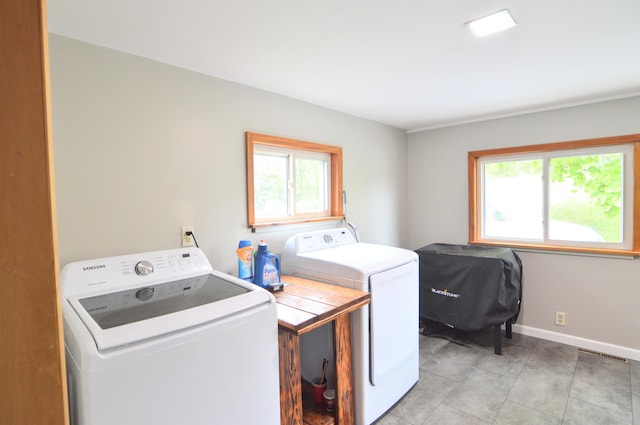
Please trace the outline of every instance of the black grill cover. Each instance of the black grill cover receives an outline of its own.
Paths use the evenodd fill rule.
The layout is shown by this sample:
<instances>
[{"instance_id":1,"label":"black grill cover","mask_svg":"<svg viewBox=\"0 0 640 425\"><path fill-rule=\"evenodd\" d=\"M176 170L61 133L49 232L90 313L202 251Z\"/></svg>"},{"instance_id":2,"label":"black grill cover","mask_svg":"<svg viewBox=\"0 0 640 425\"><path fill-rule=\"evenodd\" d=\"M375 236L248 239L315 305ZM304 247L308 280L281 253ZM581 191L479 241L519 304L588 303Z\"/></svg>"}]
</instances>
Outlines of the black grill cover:
<instances>
[{"instance_id":1,"label":"black grill cover","mask_svg":"<svg viewBox=\"0 0 640 425\"><path fill-rule=\"evenodd\" d=\"M522 265L520 258L512 249L446 244L430 244L415 251L419 255L420 295L419 306L421 322L425 319L442 323L466 331L478 331L488 327L498 325L510 320L515 321L519 313L521 297Z\"/></svg>"}]
</instances>

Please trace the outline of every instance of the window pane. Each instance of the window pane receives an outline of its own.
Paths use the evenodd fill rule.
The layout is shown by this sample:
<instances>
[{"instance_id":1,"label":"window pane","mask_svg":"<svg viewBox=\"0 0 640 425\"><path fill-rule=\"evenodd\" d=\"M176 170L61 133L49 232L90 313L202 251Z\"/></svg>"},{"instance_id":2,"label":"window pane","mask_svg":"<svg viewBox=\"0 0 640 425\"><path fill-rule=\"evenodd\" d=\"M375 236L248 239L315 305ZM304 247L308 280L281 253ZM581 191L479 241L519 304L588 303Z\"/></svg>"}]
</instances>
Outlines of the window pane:
<instances>
[{"instance_id":1,"label":"window pane","mask_svg":"<svg viewBox=\"0 0 640 425\"><path fill-rule=\"evenodd\" d=\"M288 178L287 172L288 168L288 158L284 156L254 154L254 201L255 215L258 219L274 217L283 217L288 215L288 198L287 194Z\"/></svg>"},{"instance_id":2,"label":"window pane","mask_svg":"<svg viewBox=\"0 0 640 425\"><path fill-rule=\"evenodd\" d=\"M499 162L490 162L484 163L483 170L484 183L483 202L483 237L489 238L535 240L543 240L543 197L542 160L536 159Z\"/></svg>"},{"instance_id":3,"label":"window pane","mask_svg":"<svg viewBox=\"0 0 640 425\"><path fill-rule=\"evenodd\" d=\"M555 158L549 161L551 180L549 191L549 213L550 217L549 234L550 239L558 240L588 242L607 242L618 243L622 242L622 214L621 203L622 197L623 155L619 153L612 153Z\"/></svg>"},{"instance_id":4,"label":"window pane","mask_svg":"<svg viewBox=\"0 0 640 425\"><path fill-rule=\"evenodd\" d=\"M295 209L296 213L302 213L321 212L326 210L326 162L322 160L308 159L295 159Z\"/></svg>"}]
</instances>

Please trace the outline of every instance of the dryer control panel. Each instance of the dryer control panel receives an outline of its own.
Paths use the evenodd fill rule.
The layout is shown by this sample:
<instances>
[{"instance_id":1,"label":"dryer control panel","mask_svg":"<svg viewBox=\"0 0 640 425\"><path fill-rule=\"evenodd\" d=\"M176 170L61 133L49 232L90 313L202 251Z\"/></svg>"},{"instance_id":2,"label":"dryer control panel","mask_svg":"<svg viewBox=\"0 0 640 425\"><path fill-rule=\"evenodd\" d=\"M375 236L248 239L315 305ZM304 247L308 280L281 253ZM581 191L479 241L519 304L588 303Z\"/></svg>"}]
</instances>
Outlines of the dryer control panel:
<instances>
[{"instance_id":1,"label":"dryer control panel","mask_svg":"<svg viewBox=\"0 0 640 425\"><path fill-rule=\"evenodd\" d=\"M296 246L294 247L289 246L288 249L293 248L294 252L300 254L330 248L357 243L354 237L348 229L344 228L335 228L337 229L332 229L310 232L306 233L302 233L287 241L287 245L289 245L293 242Z\"/></svg>"}]
</instances>

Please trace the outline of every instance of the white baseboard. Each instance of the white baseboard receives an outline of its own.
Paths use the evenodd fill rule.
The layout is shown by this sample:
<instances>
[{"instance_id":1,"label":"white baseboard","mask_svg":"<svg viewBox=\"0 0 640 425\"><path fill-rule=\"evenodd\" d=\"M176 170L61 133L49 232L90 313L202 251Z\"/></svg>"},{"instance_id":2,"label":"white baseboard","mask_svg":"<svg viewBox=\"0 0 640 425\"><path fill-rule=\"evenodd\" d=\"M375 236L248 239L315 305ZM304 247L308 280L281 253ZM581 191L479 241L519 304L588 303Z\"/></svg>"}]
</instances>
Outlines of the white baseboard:
<instances>
[{"instance_id":1,"label":"white baseboard","mask_svg":"<svg viewBox=\"0 0 640 425\"><path fill-rule=\"evenodd\" d=\"M580 348L591 350L632 360L640 361L640 350L611 344L560 333L537 328L514 324L512 328L513 332L538 338L565 344L574 346Z\"/></svg>"}]
</instances>

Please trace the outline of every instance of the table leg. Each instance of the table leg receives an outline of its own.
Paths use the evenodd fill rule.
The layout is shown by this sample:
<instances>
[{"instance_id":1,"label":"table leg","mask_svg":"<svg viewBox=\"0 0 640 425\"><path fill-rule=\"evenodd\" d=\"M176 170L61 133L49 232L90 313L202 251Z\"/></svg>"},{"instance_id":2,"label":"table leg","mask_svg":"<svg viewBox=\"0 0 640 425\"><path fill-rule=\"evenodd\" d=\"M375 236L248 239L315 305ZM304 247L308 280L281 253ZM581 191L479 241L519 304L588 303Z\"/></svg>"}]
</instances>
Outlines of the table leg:
<instances>
[{"instance_id":1,"label":"table leg","mask_svg":"<svg viewBox=\"0 0 640 425\"><path fill-rule=\"evenodd\" d=\"M300 339L298 335L283 329L279 328L278 332L279 354L280 403L281 425L303 425L302 395L300 356Z\"/></svg>"},{"instance_id":2,"label":"table leg","mask_svg":"<svg viewBox=\"0 0 640 425\"><path fill-rule=\"evenodd\" d=\"M350 425L354 424L354 417L355 411L353 389L353 371L352 362L353 354L351 343L351 337L350 314L342 314L337 317L334 322L334 337L336 365L336 419L338 425Z\"/></svg>"}]
</instances>

